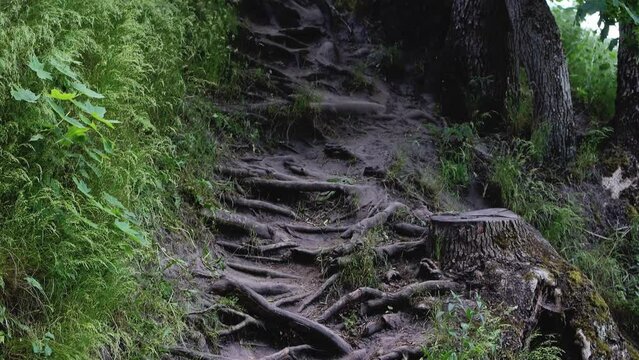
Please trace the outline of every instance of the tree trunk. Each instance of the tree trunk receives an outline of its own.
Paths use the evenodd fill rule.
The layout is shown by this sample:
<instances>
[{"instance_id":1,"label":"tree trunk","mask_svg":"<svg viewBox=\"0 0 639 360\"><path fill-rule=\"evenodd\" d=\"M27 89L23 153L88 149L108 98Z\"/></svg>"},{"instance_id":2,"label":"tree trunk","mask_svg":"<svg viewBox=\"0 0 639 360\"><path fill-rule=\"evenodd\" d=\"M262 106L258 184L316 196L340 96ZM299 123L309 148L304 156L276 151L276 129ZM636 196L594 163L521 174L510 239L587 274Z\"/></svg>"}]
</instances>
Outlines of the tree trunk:
<instances>
[{"instance_id":1,"label":"tree trunk","mask_svg":"<svg viewBox=\"0 0 639 360\"><path fill-rule=\"evenodd\" d=\"M511 62L508 47L508 30L507 14L503 1L495 0L454 0L451 12L451 22L447 38L446 63L442 96L443 110L457 121L467 121L477 119L479 115L483 121L495 126L503 113L508 79Z\"/></svg>"},{"instance_id":2,"label":"tree trunk","mask_svg":"<svg viewBox=\"0 0 639 360\"><path fill-rule=\"evenodd\" d=\"M563 164L567 163L575 154L575 126L567 63L564 55L558 27L547 3L543 0L506 0L506 6L510 19L518 57L526 71L531 88L534 94L534 113L536 130L548 132L548 142L546 157Z\"/></svg>"},{"instance_id":3,"label":"tree trunk","mask_svg":"<svg viewBox=\"0 0 639 360\"><path fill-rule=\"evenodd\" d=\"M436 215L431 218L431 232L434 242L434 254L445 273L452 274L455 281L473 284L481 292L482 298L490 303L513 309L508 318L510 324L504 338L504 348L516 350L522 349L536 330L540 331L542 336L554 336L566 354L580 354L582 359L628 359L625 342L611 316L609 309L592 284L579 270L567 263L537 231L517 215L506 209L486 209L454 215Z\"/></svg>"},{"instance_id":4,"label":"tree trunk","mask_svg":"<svg viewBox=\"0 0 639 360\"><path fill-rule=\"evenodd\" d=\"M616 102L616 112L614 120L614 125L617 136L622 143L629 147L629 151L635 154L639 154L639 42L636 35L637 25L630 22L620 22L620 41L618 53L618 78Z\"/></svg>"}]
</instances>

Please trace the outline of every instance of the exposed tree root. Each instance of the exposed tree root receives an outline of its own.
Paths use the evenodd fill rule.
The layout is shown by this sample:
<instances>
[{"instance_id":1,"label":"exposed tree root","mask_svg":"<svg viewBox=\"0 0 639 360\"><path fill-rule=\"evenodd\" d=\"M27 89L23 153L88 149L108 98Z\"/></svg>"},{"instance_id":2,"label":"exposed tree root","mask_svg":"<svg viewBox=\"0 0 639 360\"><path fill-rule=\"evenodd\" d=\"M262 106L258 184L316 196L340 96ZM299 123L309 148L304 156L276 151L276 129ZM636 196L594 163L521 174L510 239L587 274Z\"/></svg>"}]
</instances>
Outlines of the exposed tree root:
<instances>
[{"instance_id":1,"label":"exposed tree root","mask_svg":"<svg viewBox=\"0 0 639 360\"><path fill-rule=\"evenodd\" d=\"M273 305L279 307L291 304L294 304L311 295L310 291L298 294L282 298L274 302Z\"/></svg>"},{"instance_id":2,"label":"exposed tree root","mask_svg":"<svg viewBox=\"0 0 639 360\"><path fill-rule=\"evenodd\" d=\"M178 356L188 358L194 360L237 360L239 359L234 359L222 356L191 350L184 347L173 347L168 350L171 355Z\"/></svg>"},{"instance_id":3,"label":"exposed tree root","mask_svg":"<svg viewBox=\"0 0 639 360\"><path fill-rule=\"evenodd\" d=\"M411 237L423 237L427 235L429 231L428 228L408 223L397 223L393 225L393 230L395 230L398 234Z\"/></svg>"},{"instance_id":4,"label":"exposed tree root","mask_svg":"<svg viewBox=\"0 0 639 360\"><path fill-rule=\"evenodd\" d=\"M273 237L275 230L268 225L260 223L246 216L238 214L234 214L223 211L218 211L212 212L207 209L203 209L201 212L202 215L214 221L216 224L235 228L243 231L251 235L255 235L263 239L273 239Z\"/></svg>"},{"instance_id":5,"label":"exposed tree root","mask_svg":"<svg viewBox=\"0 0 639 360\"><path fill-rule=\"evenodd\" d=\"M348 238L360 236L367 232L369 230L376 227L384 224L396 211L401 210L408 210L407 206L401 203L397 202L393 202L387 206L384 210L368 218L362 220L356 224L352 226L347 230L341 234L341 238Z\"/></svg>"},{"instance_id":6,"label":"exposed tree root","mask_svg":"<svg viewBox=\"0 0 639 360\"><path fill-rule=\"evenodd\" d=\"M348 230L349 227L345 226L329 226L317 227L309 225L288 225L285 227L289 230L298 232L302 233L317 234L322 234L342 232Z\"/></svg>"},{"instance_id":7,"label":"exposed tree root","mask_svg":"<svg viewBox=\"0 0 639 360\"><path fill-rule=\"evenodd\" d=\"M326 280L320 288L305 301L301 304L297 310L298 312L302 312L305 309L320 297L321 297L323 293L337 281L339 277L339 274L333 274L330 278Z\"/></svg>"},{"instance_id":8,"label":"exposed tree root","mask_svg":"<svg viewBox=\"0 0 639 360\"><path fill-rule=\"evenodd\" d=\"M285 360L303 358L300 356L304 353L307 353L312 351L316 351L312 346L308 345L300 345L296 346L288 347L278 352L268 356L262 358L259 360Z\"/></svg>"},{"instance_id":9,"label":"exposed tree root","mask_svg":"<svg viewBox=\"0 0 639 360\"><path fill-rule=\"evenodd\" d=\"M299 286L287 284L267 282L261 281L257 282L253 281L242 280L226 276L226 279L244 287L260 295L266 296L286 294L297 290ZM209 292L216 293L223 290L225 285L219 281L215 281L209 289Z\"/></svg>"},{"instance_id":10,"label":"exposed tree root","mask_svg":"<svg viewBox=\"0 0 639 360\"><path fill-rule=\"evenodd\" d=\"M343 310L348 307L355 304L360 303L373 298L379 298L384 296L384 292L377 289L366 287L362 287L346 295L341 298L330 307L318 318L318 322L325 323L333 317L337 315Z\"/></svg>"},{"instance_id":11,"label":"exposed tree root","mask_svg":"<svg viewBox=\"0 0 639 360\"><path fill-rule=\"evenodd\" d=\"M230 262L225 262L226 266L235 270L243 272L248 274L260 276L270 278L280 278L299 279L302 277L295 275L277 271L261 267L247 265L238 263Z\"/></svg>"},{"instance_id":12,"label":"exposed tree root","mask_svg":"<svg viewBox=\"0 0 639 360\"><path fill-rule=\"evenodd\" d=\"M246 180L249 184L259 187L302 192L326 192L335 191L347 194L355 193L362 188L360 186L337 183L320 181L288 180L271 180L259 178L250 178Z\"/></svg>"},{"instance_id":13,"label":"exposed tree root","mask_svg":"<svg viewBox=\"0 0 639 360\"><path fill-rule=\"evenodd\" d=\"M218 336L229 336L244 330L248 328L254 328L265 329L264 325L262 322L255 319L249 315L239 311L232 309L223 307L218 310L220 312L225 312L235 316L244 319L238 323L223 330L218 331Z\"/></svg>"},{"instance_id":14,"label":"exposed tree root","mask_svg":"<svg viewBox=\"0 0 639 360\"><path fill-rule=\"evenodd\" d=\"M425 294L436 292L440 293L453 291L458 292L462 291L466 286L456 282L445 280L433 280L424 282L410 284L404 287L395 293L385 294L378 298L367 301L364 305L364 313L370 313L381 309L385 309L389 306L396 308L397 306L409 304L411 298L416 295Z\"/></svg>"},{"instance_id":15,"label":"exposed tree root","mask_svg":"<svg viewBox=\"0 0 639 360\"><path fill-rule=\"evenodd\" d=\"M283 242L272 244L255 246L250 244L238 244L225 241L217 241L218 245L223 247L228 251L238 254L248 255L253 254L263 255L287 249L291 249L299 246L298 244L291 242Z\"/></svg>"},{"instance_id":16,"label":"exposed tree root","mask_svg":"<svg viewBox=\"0 0 639 360\"><path fill-rule=\"evenodd\" d=\"M418 272L417 277L428 280L441 280L447 278L447 277L438 267L432 259L425 258L420 261L420 266Z\"/></svg>"},{"instance_id":17,"label":"exposed tree root","mask_svg":"<svg viewBox=\"0 0 639 360\"><path fill-rule=\"evenodd\" d=\"M219 280L214 287L215 292L221 294L227 294L232 293L238 297L240 302L249 313L253 313L270 329L275 329L289 333L289 334L298 336L303 339L311 345L336 354L347 354L352 352L351 346L338 335L329 329L322 325L297 314L281 309L272 305L263 297L242 283L227 277Z\"/></svg>"},{"instance_id":18,"label":"exposed tree root","mask_svg":"<svg viewBox=\"0 0 639 360\"><path fill-rule=\"evenodd\" d=\"M394 258L400 256L409 256L415 253L424 253L430 241L425 239L419 241L394 243L389 245L385 245L377 247L374 250L378 258L383 259L389 259Z\"/></svg>"},{"instance_id":19,"label":"exposed tree root","mask_svg":"<svg viewBox=\"0 0 639 360\"><path fill-rule=\"evenodd\" d=\"M267 211L286 216L295 219L297 218L297 215L291 210L285 207L281 206L268 202L259 200L247 199L235 197L225 197L224 200L234 206L239 207L243 207L251 209Z\"/></svg>"},{"instance_id":20,"label":"exposed tree root","mask_svg":"<svg viewBox=\"0 0 639 360\"><path fill-rule=\"evenodd\" d=\"M380 360L406 360L419 359L423 356L423 352L420 347L402 346L403 347L398 347L383 355L378 358Z\"/></svg>"}]
</instances>

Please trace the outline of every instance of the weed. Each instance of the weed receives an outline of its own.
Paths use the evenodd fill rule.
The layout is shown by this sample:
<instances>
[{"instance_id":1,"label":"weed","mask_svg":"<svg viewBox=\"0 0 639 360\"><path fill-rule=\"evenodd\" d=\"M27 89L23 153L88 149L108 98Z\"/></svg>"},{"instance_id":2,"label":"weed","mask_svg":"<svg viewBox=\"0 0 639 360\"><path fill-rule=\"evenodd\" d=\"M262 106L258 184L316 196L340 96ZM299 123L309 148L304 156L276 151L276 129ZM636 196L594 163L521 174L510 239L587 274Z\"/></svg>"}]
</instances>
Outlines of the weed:
<instances>
[{"instance_id":1,"label":"weed","mask_svg":"<svg viewBox=\"0 0 639 360\"><path fill-rule=\"evenodd\" d=\"M441 175L442 181L449 190L458 191L468 186L472 179L473 146L477 135L474 123L466 123L462 124L457 124L435 131L439 142L440 157Z\"/></svg>"},{"instance_id":2,"label":"weed","mask_svg":"<svg viewBox=\"0 0 639 360\"><path fill-rule=\"evenodd\" d=\"M571 165L571 172L577 181L583 181L589 174L592 170L594 166L598 164L599 160L599 148L602 142L609 137L613 130L609 128L602 128L600 129L596 129L590 130L581 143L578 150L577 155L574 161Z\"/></svg>"},{"instance_id":3,"label":"weed","mask_svg":"<svg viewBox=\"0 0 639 360\"><path fill-rule=\"evenodd\" d=\"M385 235L380 229L373 229L363 237L361 246L354 252L350 255L348 260L341 270L340 277L340 282L345 286L349 288L368 287L377 287L379 284L378 275L378 263L376 254L374 249L382 240Z\"/></svg>"},{"instance_id":4,"label":"weed","mask_svg":"<svg viewBox=\"0 0 639 360\"><path fill-rule=\"evenodd\" d=\"M443 308L433 313L433 332L427 339L427 344L423 349L425 359L442 360L456 359L460 360L481 359L489 359L496 358L501 345L501 336L503 328L500 319L492 315L478 294L471 302L465 301L458 295L452 293L452 299Z\"/></svg>"}]
</instances>

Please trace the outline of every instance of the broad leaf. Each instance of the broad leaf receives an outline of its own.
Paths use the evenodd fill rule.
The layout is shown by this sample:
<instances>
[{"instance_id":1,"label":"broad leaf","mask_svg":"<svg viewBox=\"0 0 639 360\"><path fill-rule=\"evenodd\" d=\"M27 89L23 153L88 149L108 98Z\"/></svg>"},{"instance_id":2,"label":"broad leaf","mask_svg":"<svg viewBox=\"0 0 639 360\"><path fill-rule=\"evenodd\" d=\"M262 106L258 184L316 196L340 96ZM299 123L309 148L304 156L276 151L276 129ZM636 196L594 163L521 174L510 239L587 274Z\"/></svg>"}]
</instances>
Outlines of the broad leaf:
<instances>
[{"instance_id":1,"label":"broad leaf","mask_svg":"<svg viewBox=\"0 0 639 360\"><path fill-rule=\"evenodd\" d=\"M91 89L85 85L81 83L77 82L73 82L72 86L81 93L91 98L101 99L105 97L101 94Z\"/></svg>"},{"instance_id":2,"label":"broad leaf","mask_svg":"<svg viewBox=\"0 0 639 360\"><path fill-rule=\"evenodd\" d=\"M82 180L74 176L73 179L73 180L77 187L81 192L87 196L91 197L90 192L92 191L91 190L86 183Z\"/></svg>"},{"instance_id":3,"label":"broad leaf","mask_svg":"<svg viewBox=\"0 0 639 360\"><path fill-rule=\"evenodd\" d=\"M36 289L44 295L46 296L46 295L42 286L35 278L31 277L27 276L29 277L25 277L25 281L31 286Z\"/></svg>"},{"instance_id":4,"label":"broad leaf","mask_svg":"<svg viewBox=\"0 0 639 360\"><path fill-rule=\"evenodd\" d=\"M97 119L103 119L106 113L106 109L105 108L100 106L96 106L87 101L83 103L77 101L73 101L74 104L83 111L91 115Z\"/></svg>"},{"instance_id":5,"label":"broad leaf","mask_svg":"<svg viewBox=\"0 0 639 360\"><path fill-rule=\"evenodd\" d=\"M143 246L148 246L149 244L146 238L143 234L136 230L132 228L129 222L117 220L114 223L116 227L126 234L139 243Z\"/></svg>"},{"instance_id":6,"label":"broad leaf","mask_svg":"<svg viewBox=\"0 0 639 360\"><path fill-rule=\"evenodd\" d=\"M56 99L65 101L69 101L74 99L77 97L77 93L66 93L56 88L55 88L51 90L50 94L47 95L50 97Z\"/></svg>"},{"instance_id":7,"label":"broad leaf","mask_svg":"<svg viewBox=\"0 0 639 360\"><path fill-rule=\"evenodd\" d=\"M35 56L31 56L30 60L28 64L29 68L34 71L39 78L43 80L52 80L52 78L51 73L50 73L44 69L44 64L40 62L38 58Z\"/></svg>"},{"instance_id":8,"label":"broad leaf","mask_svg":"<svg viewBox=\"0 0 639 360\"><path fill-rule=\"evenodd\" d=\"M73 126L71 126L65 135L65 137L71 140L72 140L79 137L84 137L85 135L90 129L85 127L86 128L80 128Z\"/></svg>"},{"instance_id":9,"label":"broad leaf","mask_svg":"<svg viewBox=\"0 0 639 360\"><path fill-rule=\"evenodd\" d=\"M72 79L77 81L79 77L69 66L69 65L57 59L52 59L48 61L53 67L61 73Z\"/></svg>"},{"instance_id":10,"label":"broad leaf","mask_svg":"<svg viewBox=\"0 0 639 360\"><path fill-rule=\"evenodd\" d=\"M75 119L68 116L67 115L62 107L53 100L52 98L46 97L47 102L49 106L53 109L55 113L59 115L63 120L67 122L73 126L80 128L84 128L85 127L82 123Z\"/></svg>"},{"instance_id":11,"label":"broad leaf","mask_svg":"<svg viewBox=\"0 0 639 360\"><path fill-rule=\"evenodd\" d=\"M30 90L21 88L15 88L10 91L14 99L20 101L24 101L32 103L35 103L40 97L41 96L37 95Z\"/></svg>"}]
</instances>

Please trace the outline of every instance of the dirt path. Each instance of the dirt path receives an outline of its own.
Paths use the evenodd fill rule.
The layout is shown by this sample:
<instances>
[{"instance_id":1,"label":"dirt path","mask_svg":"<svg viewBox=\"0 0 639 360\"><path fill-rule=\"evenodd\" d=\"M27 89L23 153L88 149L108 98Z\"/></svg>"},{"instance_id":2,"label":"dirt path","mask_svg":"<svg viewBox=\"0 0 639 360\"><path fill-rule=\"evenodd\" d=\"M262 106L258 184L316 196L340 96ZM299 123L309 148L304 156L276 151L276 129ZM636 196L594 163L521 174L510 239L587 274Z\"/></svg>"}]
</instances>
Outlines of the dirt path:
<instances>
[{"instance_id":1,"label":"dirt path","mask_svg":"<svg viewBox=\"0 0 639 360\"><path fill-rule=\"evenodd\" d=\"M213 246L195 253L172 248L173 253L183 254L179 260L192 276L188 290L192 295L189 319L194 335L171 353L177 358L204 359L419 359L429 328L430 311L440 295L464 291L467 285L456 282L430 259L435 252L426 227L432 213L421 195L400 190L390 180L399 167L419 170L436 162L435 147L426 125L442 123L435 113L433 99L407 86L395 86L386 81L377 65L388 62L386 49L377 44L372 44L365 27L341 17L327 0L246 0L240 2L239 55L263 76L243 90L244 102L220 104L226 112L246 116L265 127L273 136L268 152L248 152L223 160L214 181L231 184L233 189L223 196L224 209L201 213L218 230ZM537 309L541 294L550 293L533 285L525 306ZM224 260L214 264L212 253Z\"/></svg>"},{"instance_id":2,"label":"dirt path","mask_svg":"<svg viewBox=\"0 0 639 360\"><path fill-rule=\"evenodd\" d=\"M196 352L193 348L174 349L174 354L189 358L258 359L324 359L350 355L350 359L361 358L401 359L404 354L419 357L426 327L418 305L408 305L408 297L419 290L424 295L459 289L460 285L441 277L432 263L419 265L427 249L425 222L430 214L425 204L417 199L405 199L387 188L387 173L394 163L408 160L415 167L433 160L434 147L425 126L428 121L438 121L431 111L434 105L428 96L416 96L408 90L393 88L370 66L382 47L371 44L362 27L350 33L331 5L322 1L256 1L244 1L241 6L240 50L249 62L268 72L268 85L247 91L247 104L224 104L228 112L244 112L258 120L271 116L286 124L285 136L270 154L249 153L227 161L219 168L218 179L235 181L243 192L224 197L228 209L204 213L219 230L216 251L224 255L225 265L221 278L211 283L214 275L197 256L187 260L200 288L198 293L212 294L200 304L214 304L213 295L234 299L231 305L211 305L225 329L217 329L221 346L218 357ZM201 313L191 315L205 324L205 305ZM431 278L423 266L433 265ZM368 308L357 316L360 304ZM370 270L362 262L374 261ZM360 286L378 284L380 289L365 287ZM200 352L210 348L202 345Z\"/></svg>"}]
</instances>

